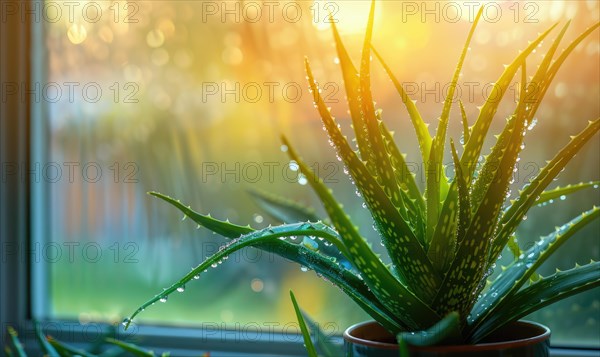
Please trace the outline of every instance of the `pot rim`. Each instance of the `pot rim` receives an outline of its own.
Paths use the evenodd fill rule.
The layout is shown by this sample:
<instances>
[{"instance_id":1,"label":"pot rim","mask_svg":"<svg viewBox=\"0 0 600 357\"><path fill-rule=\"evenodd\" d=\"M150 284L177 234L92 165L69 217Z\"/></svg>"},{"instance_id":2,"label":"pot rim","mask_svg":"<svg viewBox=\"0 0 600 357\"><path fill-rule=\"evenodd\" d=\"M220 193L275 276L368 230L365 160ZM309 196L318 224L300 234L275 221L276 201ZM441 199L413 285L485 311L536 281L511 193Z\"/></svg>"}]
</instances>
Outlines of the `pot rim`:
<instances>
[{"instance_id":1,"label":"pot rim","mask_svg":"<svg viewBox=\"0 0 600 357\"><path fill-rule=\"evenodd\" d=\"M551 333L550 329L546 326L536 322L524 320L520 320L512 323L514 325L528 325L538 327L542 332L536 336L513 340L509 340L500 342L485 343L470 345L427 346L411 346L411 350L418 351L425 351L436 352L440 351L451 352L461 352L486 351L498 349L500 347L519 347L538 343L550 338ZM398 350L398 344L368 340L353 336L351 333L356 329L370 324L377 323L376 321L366 321L352 325L343 332L344 340L351 343L389 350Z\"/></svg>"}]
</instances>

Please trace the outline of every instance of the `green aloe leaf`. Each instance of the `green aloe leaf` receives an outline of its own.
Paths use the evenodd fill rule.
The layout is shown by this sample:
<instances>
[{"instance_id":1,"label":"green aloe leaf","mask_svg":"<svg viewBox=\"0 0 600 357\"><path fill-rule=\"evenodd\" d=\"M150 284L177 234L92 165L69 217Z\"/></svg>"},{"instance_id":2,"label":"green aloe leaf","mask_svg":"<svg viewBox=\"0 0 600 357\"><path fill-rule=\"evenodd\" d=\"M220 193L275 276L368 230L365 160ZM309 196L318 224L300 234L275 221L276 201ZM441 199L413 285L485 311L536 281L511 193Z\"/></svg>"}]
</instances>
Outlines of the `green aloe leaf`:
<instances>
[{"instance_id":1,"label":"green aloe leaf","mask_svg":"<svg viewBox=\"0 0 600 357\"><path fill-rule=\"evenodd\" d=\"M125 342L111 338L106 338L105 341L110 344L112 344L119 347L125 351L129 352L135 356L144 357L155 357L155 352L146 350L139 347L134 344Z\"/></svg>"},{"instance_id":2,"label":"green aloe leaf","mask_svg":"<svg viewBox=\"0 0 600 357\"><path fill-rule=\"evenodd\" d=\"M120 348L114 347L110 349L106 350L105 347L105 338L115 336L117 332L117 326L113 325L109 325L102 335L97 338L95 342L88 348L88 352L92 354L96 354L102 357L118 356L124 353Z\"/></svg>"},{"instance_id":3,"label":"green aloe leaf","mask_svg":"<svg viewBox=\"0 0 600 357\"><path fill-rule=\"evenodd\" d=\"M259 241L251 245L261 249L269 251L314 270L337 286L375 319L392 331L397 331L405 328L401 324L394 322L392 315L373 295L364 283L354 273L328 258L300 245L290 243L280 240L265 242ZM217 228L225 237L237 238L241 227L227 222L219 221L213 218L201 215L174 199L157 193L151 194L166 201L179 209L196 222L210 229ZM335 234L330 227L318 222L313 224L324 228L324 232L317 234L305 231L306 235ZM186 284L180 280L171 287L171 292L177 289L177 284ZM143 310L146 306L141 306L136 312L134 316ZM311 223L300 223L292 226L297 227L303 224L314 225ZM131 322L131 318L127 320L126 327ZM288 231L287 234L293 235L294 231ZM258 231L251 230L247 234ZM328 239L335 239L331 235ZM229 232L225 227L230 227Z\"/></svg>"},{"instance_id":4,"label":"green aloe leaf","mask_svg":"<svg viewBox=\"0 0 600 357\"><path fill-rule=\"evenodd\" d=\"M69 345L65 343L59 341L49 336L47 339L50 344L58 350L56 351L61 351L61 355L73 356L90 357L95 357L96 355L87 352L81 349L76 348Z\"/></svg>"},{"instance_id":5,"label":"green aloe leaf","mask_svg":"<svg viewBox=\"0 0 600 357\"><path fill-rule=\"evenodd\" d=\"M482 296L474 307L471 313L472 324L472 329L476 331L478 326L486 321L488 317L493 315L498 311L502 309L504 304L511 300L510 296L515 294L522 287L541 265L549 257L570 238L577 232L600 216L600 209L596 207L584 213L573 219L559 228L553 233L542 238L532 247L520 255L517 260L512 263L494 280L489 289Z\"/></svg>"},{"instance_id":6,"label":"green aloe leaf","mask_svg":"<svg viewBox=\"0 0 600 357\"><path fill-rule=\"evenodd\" d=\"M544 74L540 84L534 89L539 99L543 98L558 71L575 48L588 36L600 26L600 22L595 24L579 35L576 39L571 42L567 48L563 50L559 57L554 61L550 67ZM532 101L530 111L532 116L536 112L542 100L535 100L537 101ZM570 20L565 26L563 30L555 42L557 46L570 22ZM539 65L543 66L544 64Z\"/></svg>"},{"instance_id":7,"label":"green aloe leaf","mask_svg":"<svg viewBox=\"0 0 600 357\"><path fill-rule=\"evenodd\" d=\"M375 162L374 166L377 174L377 179L383 188L384 192L392 201L395 207L399 208L403 218L406 218L406 213L400 192L400 188L396 180L391 161L386 149L383 136L380 129L380 121L375 109L371 89L371 76L370 72L371 60L371 41L373 28L375 9L375 1L372 0L362 54L360 70L360 91L361 107L363 118L367 131L368 138Z\"/></svg>"},{"instance_id":8,"label":"green aloe leaf","mask_svg":"<svg viewBox=\"0 0 600 357\"><path fill-rule=\"evenodd\" d=\"M470 182L475 168L475 164L481 152L484 141L491 123L497 111L498 107L514 76L526 59L531 53L556 26L556 24L540 35L523 50L504 71L494 85L490 94L481 109L478 117L471 130L471 134L468 142L466 142L465 149L461 158L461 164L465 171L466 181Z\"/></svg>"},{"instance_id":9,"label":"green aloe leaf","mask_svg":"<svg viewBox=\"0 0 600 357\"><path fill-rule=\"evenodd\" d=\"M395 206L384 190L372 176L365 165L351 148L319 94L308 60L306 70L311 89L314 95L321 118L332 142L355 182L357 188L364 199L375 221L375 225L382 237L383 242L394 264L394 268L404 283L419 296L425 299L432 299L441 280L434 270L424 250L410 227ZM292 153L288 144L288 154ZM410 247L411 255L406 254ZM295 153L292 159L297 161Z\"/></svg>"},{"instance_id":10,"label":"green aloe leaf","mask_svg":"<svg viewBox=\"0 0 600 357\"><path fill-rule=\"evenodd\" d=\"M27 355L18 337L18 335L16 331L12 326L8 326L7 329L10 339L11 344L15 351L16 356L22 357L26 357Z\"/></svg>"},{"instance_id":11,"label":"green aloe leaf","mask_svg":"<svg viewBox=\"0 0 600 357\"><path fill-rule=\"evenodd\" d=\"M393 315L383 304L379 302L366 285L355 273L329 258L315 252L301 245L295 244L280 240L276 240L265 243L258 242L252 246L274 253L282 257L314 270L339 288L356 302L360 307L381 324L391 331L398 331L406 328L403 324L394 321ZM220 221L208 216L201 215L179 201L167 196L152 191L151 194L169 203L179 209L196 223L216 232L215 228L225 237L232 239L240 237L239 231L243 230L248 234L256 231L251 228L239 226L228 222ZM329 227L327 232L332 232Z\"/></svg>"},{"instance_id":12,"label":"green aloe leaf","mask_svg":"<svg viewBox=\"0 0 600 357\"><path fill-rule=\"evenodd\" d=\"M463 126L463 142L465 143L469 141L470 135L470 130L469 126L468 119L462 100L459 100L459 104L461 113L461 117Z\"/></svg>"},{"instance_id":13,"label":"green aloe leaf","mask_svg":"<svg viewBox=\"0 0 600 357\"><path fill-rule=\"evenodd\" d=\"M551 46L545 55L529 85L525 93L528 110L527 108L528 113L527 122L531 122L545 94L547 89L550 85L552 79L547 72L556 51L570 24L569 20L563 27L553 42Z\"/></svg>"},{"instance_id":14,"label":"green aloe leaf","mask_svg":"<svg viewBox=\"0 0 600 357\"><path fill-rule=\"evenodd\" d=\"M283 223L308 222L316 222L321 220L317 217L314 210L297 202L278 195L263 191L255 190L251 190L250 192L259 206L273 217ZM345 261L345 258L335 246L331 245L323 245L319 247L320 252L328 256L334 257L339 261Z\"/></svg>"},{"instance_id":15,"label":"green aloe leaf","mask_svg":"<svg viewBox=\"0 0 600 357\"><path fill-rule=\"evenodd\" d=\"M425 210L425 202L415 180L415 175L410 170L405 160L404 156L400 151L394 140L392 131L390 132L384 122L381 122L381 129L386 145L387 151L389 154L393 168L396 173L397 180L401 187L402 191L406 191L410 202L414 201L416 208L420 211L421 215Z\"/></svg>"},{"instance_id":16,"label":"green aloe leaf","mask_svg":"<svg viewBox=\"0 0 600 357\"><path fill-rule=\"evenodd\" d=\"M397 339L400 344L407 343L405 344L416 346L430 346L442 344L446 344L447 345L459 342L461 341L460 318L459 314L456 312L451 312L438 322L426 330L415 332L403 332L397 335Z\"/></svg>"},{"instance_id":17,"label":"green aloe leaf","mask_svg":"<svg viewBox=\"0 0 600 357\"><path fill-rule=\"evenodd\" d=\"M429 154L433 140L428 130L428 126L422 118L416 106L416 101L413 101L407 94L399 81L395 76L392 71L375 48L372 48L373 52L376 56L384 68L399 94L403 103L408 111L411 121L416 133L421 153L423 163L425 164L428 162Z\"/></svg>"},{"instance_id":18,"label":"green aloe leaf","mask_svg":"<svg viewBox=\"0 0 600 357\"><path fill-rule=\"evenodd\" d=\"M448 190L448 184L447 179L443 171L443 162L447 128L455 92L465 58L467 54L471 40L480 18L483 12L483 5L479 10L474 20L466 40L446 96L436 132L433 146L436 150L431 153L426 168L429 172L434 172L433 183L427 183L427 196L428 202L433 201L432 205L438 205L435 209L435 214L427 214L428 220L427 226L428 228L428 241L432 238L434 232L433 229L437 224L439 212L442 200L446 197ZM433 222L428 221L433 218Z\"/></svg>"},{"instance_id":19,"label":"green aloe leaf","mask_svg":"<svg viewBox=\"0 0 600 357\"><path fill-rule=\"evenodd\" d=\"M436 297L437 301L447 301L446 311L458 310L464 313L468 311L474 302L473 295L477 296L478 290L483 288L480 280L485 278L487 271L488 254L491 239L495 233L496 225L506 193L510 184L514 167L517 161L524 135L523 131L526 118L526 109L525 96L522 95L513 115L509 119L492 150L480 171L471 191L469 201L472 217L464 217L470 220L463 222L463 227L457 233L458 249L445 280L445 286ZM526 65L522 62L521 93L525 95L526 81ZM438 248L442 253L453 247L449 243L447 248L442 247ZM449 290L453 285L463 285L460 289ZM454 195L450 194L447 200L455 200ZM448 212L456 212L450 204ZM466 281L461 281L461 275L467 276ZM463 196L465 196L466 187L463 187ZM450 214L449 219L454 220L454 216ZM464 178L462 183L466 185Z\"/></svg>"},{"instance_id":20,"label":"green aloe leaf","mask_svg":"<svg viewBox=\"0 0 600 357\"><path fill-rule=\"evenodd\" d=\"M303 316L305 322L308 327L313 333L315 337L315 344L317 349L326 357L335 357L343 355L343 347L340 345L334 344L325 334L317 323L305 312L300 309Z\"/></svg>"},{"instance_id":21,"label":"green aloe leaf","mask_svg":"<svg viewBox=\"0 0 600 357\"><path fill-rule=\"evenodd\" d=\"M236 238L240 236L255 231L249 225L245 226L241 226L233 224L227 221L216 220L209 215L203 215L191 209L191 207L183 205L180 201L157 192L152 191L147 193L153 196L161 199L169 203L179 209L185 216L190 218L200 226L202 226L220 235L230 238Z\"/></svg>"},{"instance_id":22,"label":"green aloe leaf","mask_svg":"<svg viewBox=\"0 0 600 357\"><path fill-rule=\"evenodd\" d=\"M360 81L359 74L350 57L342 41L338 31L335 25L335 21L330 21L334 37L337 53L341 68L347 96L347 100L357 144L362 160L366 161L370 172L374 174L376 170L374 166L375 161L373 152L368 141L367 130L365 122L361 111L360 94L359 90L360 86Z\"/></svg>"},{"instance_id":23,"label":"green aloe leaf","mask_svg":"<svg viewBox=\"0 0 600 357\"><path fill-rule=\"evenodd\" d=\"M472 336L470 342L475 344L495 330L511 322L519 319L546 306L568 297L596 287L600 286L600 263L596 262L592 262L583 266L576 266L575 268L565 271L560 271L550 276L542 278L528 287L515 294L503 304L503 308L499 310L482 324Z\"/></svg>"},{"instance_id":24,"label":"green aloe leaf","mask_svg":"<svg viewBox=\"0 0 600 357\"><path fill-rule=\"evenodd\" d=\"M528 108L529 106L527 121L531 121L536 111L554 76L569 55L578 44L594 30L600 25L599 23L591 27L574 40L550 66L551 61L554 54L570 23L569 21L563 28L554 41L539 67L530 85L527 89L526 100ZM531 183L522 191L518 199L503 213L501 221L503 227L494 239L488 265L493 264L507 243L516 226L516 221L521 219L529 209L536 202L531 202L531 197L523 197L529 195L528 190L535 191L535 195L540 195L545 188L550 183L546 181L543 186L538 186L531 189ZM543 169L536 179L533 180L534 183L539 183L538 179L544 171ZM561 171L570 159L568 158L560 167ZM559 173L554 170L552 179ZM509 221L514 218L513 222ZM549 164L545 169L551 165Z\"/></svg>"},{"instance_id":25,"label":"green aloe leaf","mask_svg":"<svg viewBox=\"0 0 600 357\"><path fill-rule=\"evenodd\" d=\"M600 128L600 118L589 123L587 127L576 136L572 137L570 141L540 172L523 190L519 192L519 196L506 211L501 218L500 222L501 228L494 239L490 256L489 264L493 264L498 258L510 236L516 229L529 209L534 205L538 197L583 146L588 141L597 133Z\"/></svg>"},{"instance_id":26,"label":"green aloe leaf","mask_svg":"<svg viewBox=\"0 0 600 357\"><path fill-rule=\"evenodd\" d=\"M45 355L49 357L59 357L59 355L55 348L50 344L44 335L42 331L41 327L38 322L34 322L34 326L36 333L37 338L41 348Z\"/></svg>"},{"instance_id":27,"label":"green aloe leaf","mask_svg":"<svg viewBox=\"0 0 600 357\"><path fill-rule=\"evenodd\" d=\"M381 129L384 136L386 147L390 155L391 162L395 172L397 180L401 187L400 192L403 202L406 206L406 213L408 221L414 234L423 247L426 243L424 239L425 227L425 202L416 184L415 177L410 171L403 156L394 142L392 134L387 128L383 122L381 122Z\"/></svg>"},{"instance_id":28,"label":"green aloe leaf","mask_svg":"<svg viewBox=\"0 0 600 357\"><path fill-rule=\"evenodd\" d=\"M456 149L453 142L451 142L451 146L455 169L455 178L458 187L459 207L459 215L457 237L457 242L460 243L463 239L471 220L471 206L469 190L467 183L464 178L463 171Z\"/></svg>"},{"instance_id":29,"label":"green aloe leaf","mask_svg":"<svg viewBox=\"0 0 600 357\"><path fill-rule=\"evenodd\" d=\"M598 188L600 184L600 181L593 181L589 182L584 182L563 187L558 187L554 189L544 191L534 203L536 205L541 205L548 202L552 200L560 200L564 199L571 194L587 188Z\"/></svg>"},{"instance_id":30,"label":"green aloe leaf","mask_svg":"<svg viewBox=\"0 0 600 357\"><path fill-rule=\"evenodd\" d=\"M509 121L481 170L483 175L477 180L482 182L482 199L477 207L477 201L474 202L475 192L471 195L471 203L474 213L470 224L466 231L464 238L459 245L457 251L435 301L436 306L440 306L439 313L454 311L458 311L466 316L475 300L479 290L483 288L481 282L487 273L487 265L490 242L495 232L497 220L508 189L523 137L524 113L522 102L520 102L515 114Z\"/></svg>"},{"instance_id":31,"label":"green aloe leaf","mask_svg":"<svg viewBox=\"0 0 600 357\"><path fill-rule=\"evenodd\" d=\"M492 120L495 115L499 104L517 70L521 67L523 76L525 76L525 61L527 57L554 27L553 26L534 41L507 67L499 79L494 85L492 92L481 109L478 119L470 131L469 139L464 147L464 151L461 160L461 165L468 187L470 185L477 161L476 159L480 154L483 143ZM455 183L456 179L450 187L439 216L439 221L448 223L444 224L436 225L432 241L442 241L434 244L435 248L446 244L450 249L454 243L448 240L454 239L457 226L456 215L457 217L458 195ZM475 197L472 197L471 202L472 209L474 210L479 206L477 200L477 193L474 193ZM520 98L520 108L517 108L517 114L523 111L525 107L524 98ZM494 166L488 165L488 171L498 165L500 161L494 161ZM485 181L481 181L482 186L480 191L482 195ZM525 86L526 80L522 79L521 87ZM440 267L442 264L438 261L435 266ZM442 254L439 259L446 258ZM523 89L521 93L526 93Z\"/></svg>"},{"instance_id":32,"label":"green aloe leaf","mask_svg":"<svg viewBox=\"0 0 600 357\"><path fill-rule=\"evenodd\" d=\"M128 327L134 317L147 307L158 301L166 301L169 295L176 291L183 289L186 283L194 279L198 279L201 273L215 265L236 251L245 247L256 245L258 243L266 243L281 237L302 236L310 236L321 237L334 244L339 244L336 234L330 227L321 223L297 223L277 226L254 231L233 240L222 248L216 253L207 259L178 281L162 292L156 295L137 309L126 322L126 327ZM342 245L341 249L346 249Z\"/></svg>"},{"instance_id":33,"label":"green aloe leaf","mask_svg":"<svg viewBox=\"0 0 600 357\"><path fill-rule=\"evenodd\" d=\"M426 190L425 194L426 198L426 236L425 238L427 242L432 242L429 246L434 246L440 244L437 242L433 243L433 238L439 217L440 205L440 188L442 177L442 165L430 165L438 154L438 152L443 150L439 141L434 140L431 147L429 160L426 169ZM435 259L432 262L439 271L440 261ZM437 235L440 239L444 240L447 238Z\"/></svg>"},{"instance_id":34,"label":"green aloe leaf","mask_svg":"<svg viewBox=\"0 0 600 357\"><path fill-rule=\"evenodd\" d=\"M303 205L293 200L261 190L253 189L249 191L257 204L272 217L283 223L291 223L309 221L315 222L319 220L314 209Z\"/></svg>"},{"instance_id":35,"label":"green aloe leaf","mask_svg":"<svg viewBox=\"0 0 600 357\"><path fill-rule=\"evenodd\" d=\"M309 182L321 200L333 224L339 233L350 254L350 259L357 270L362 272L365 281L375 296L387 306L394 314L411 328L416 328L423 324L432 324L439 319L436 313L412 291L399 282L391 273L372 250L333 196L331 192L306 164L301 160L287 140L283 137L283 142L288 148L288 154L299 164L301 172L305 174ZM401 257L413 265L412 256L406 254ZM364 179L371 176L358 175L357 177ZM350 170L357 170L357 167L349 166Z\"/></svg>"},{"instance_id":36,"label":"green aloe leaf","mask_svg":"<svg viewBox=\"0 0 600 357\"><path fill-rule=\"evenodd\" d=\"M298 305L294 295L290 289L290 296L296 315L303 338L305 347L307 351L309 357L317 357L317 353L311 339L309 332L305 323L303 315Z\"/></svg>"},{"instance_id":37,"label":"green aloe leaf","mask_svg":"<svg viewBox=\"0 0 600 357\"><path fill-rule=\"evenodd\" d=\"M443 272L447 271L454 255L456 248L456 243L462 241L471 220L471 207L468 188L466 183L462 174L463 171L453 142L451 140L452 155L453 155L455 171L455 180L458 187L458 209L459 213L458 218L458 229L456 237L447 237L446 241L438 240L433 240L428 252L431 261L439 263L438 269ZM445 235L453 234L451 232L442 230L441 233ZM447 222L442 221L439 225L446 226Z\"/></svg>"},{"instance_id":38,"label":"green aloe leaf","mask_svg":"<svg viewBox=\"0 0 600 357\"><path fill-rule=\"evenodd\" d=\"M516 234L512 234L509 239L507 246L513 255L514 259L516 260L522 253L517 240Z\"/></svg>"},{"instance_id":39,"label":"green aloe leaf","mask_svg":"<svg viewBox=\"0 0 600 357\"><path fill-rule=\"evenodd\" d=\"M522 133L525 126L526 118L525 107L526 109L526 95L527 81L526 66L523 62L521 72L521 95L515 114L509 118L508 122L499 137L489 156L487 156L472 189L471 198L472 209L476 210L487 196L490 188L499 171L509 167L502 167L501 162L507 155L514 155L516 164L516 157L519 154L524 135ZM510 173L512 176L512 167Z\"/></svg>"}]
</instances>

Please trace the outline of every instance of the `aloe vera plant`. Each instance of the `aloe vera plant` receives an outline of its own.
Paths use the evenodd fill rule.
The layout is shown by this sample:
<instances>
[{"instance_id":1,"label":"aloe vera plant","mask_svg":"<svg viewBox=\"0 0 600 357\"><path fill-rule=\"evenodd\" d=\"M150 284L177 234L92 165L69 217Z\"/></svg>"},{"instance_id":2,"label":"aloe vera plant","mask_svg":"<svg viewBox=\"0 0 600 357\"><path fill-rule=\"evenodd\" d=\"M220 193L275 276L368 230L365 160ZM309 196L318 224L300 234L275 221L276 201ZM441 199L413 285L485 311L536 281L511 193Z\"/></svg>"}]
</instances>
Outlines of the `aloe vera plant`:
<instances>
[{"instance_id":1,"label":"aloe vera plant","mask_svg":"<svg viewBox=\"0 0 600 357\"><path fill-rule=\"evenodd\" d=\"M379 238L387 251L391 264L385 264L372 249L330 190L302 159L286 137L282 139L291 160L296 162L324 206L329 220L315 220L314 212L289 201L255 192L261 205L282 218L283 224L260 229L235 224L198 213L178 200L156 192L149 193L171 204L196 223L231 240L226 246L193 269L185 276L138 308L123 324L128 326L133 318L153 303L164 299L237 250L250 246L270 251L313 270L338 287L372 317L405 344L477 343L497 329L551 303L600 285L600 263L594 262L545 277L536 274L538 267L575 233L598 218L600 211L595 205L537 241L533 247L522 252L513 234L529 210L554 198L597 186L598 182L576 184L552 189L547 188L575 155L600 130L600 120L591 121L564 146L531 181L520 190L516 199L507 202L507 195L526 132L554 77L571 52L600 25L596 24L577 37L558 55L558 47L568 28L568 23L559 31L532 77L527 71L527 59L557 25L540 34L505 67L471 127L461 102L464 144L459 148L446 136L454 94L471 39L482 13L480 9L469 32L444 102L435 135L431 135L416 105L371 43L375 2L371 9L359 68L353 64L333 23L333 35L342 72L358 151L352 148L320 94L307 59L306 70L309 86L319 113L331 141L371 214ZM373 102L370 79L371 57L374 53L395 86L414 126L427 175L424 193L420 189L401 152ZM484 161L476 165L501 99L513 81L520 82L520 94L514 110ZM506 245L516 256L493 281L487 281ZM454 176L447 179L442 166L447 140L450 144ZM297 236L322 238L320 245L300 243L287 238ZM409 332L423 331L416 340Z\"/></svg>"},{"instance_id":2,"label":"aloe vera plant","mask_svg":"<svg viewBox=\"0 0 600 357\"><path fill-rule=\"evenodd\" d=\"M39 348L44 356L55 357L69 357L73 356L92 357L116 357L125 355L129 356L152 357L159 356L150 350L146 350L134 344L118 340L110 337L114 335L114 327L111 327L101 339L99 339L86 350L74 347L43 333L41 325L34 321L34 326ZM11 326L7 326L9 342L4 348L6 356L27 357L27 354L19 338L16 330ZM159 357L166 357L170 356L170 352L163 352ZM210 357L209 353L205 353L202 357Z\"/></svg>"}]
</instances>

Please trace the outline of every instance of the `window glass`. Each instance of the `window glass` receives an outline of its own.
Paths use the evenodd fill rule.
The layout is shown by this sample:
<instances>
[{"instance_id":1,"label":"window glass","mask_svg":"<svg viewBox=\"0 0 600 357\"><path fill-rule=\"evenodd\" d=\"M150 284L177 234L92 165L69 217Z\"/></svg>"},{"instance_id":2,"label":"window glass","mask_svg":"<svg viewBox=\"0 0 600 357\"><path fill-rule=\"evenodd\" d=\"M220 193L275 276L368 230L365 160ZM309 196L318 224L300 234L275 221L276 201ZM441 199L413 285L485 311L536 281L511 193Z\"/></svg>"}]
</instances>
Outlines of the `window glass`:
<instances>
[{"instance_id":1,"label":"window glass","mask_svg":"<svg viewBox=\"0 0 600 357\"><path fill-rule=\"evenodd\" d=\"M40 168L48 192L49 240L54 244L40 253L49 270L49 318L76 318L82 321L118 321L185 274L226 241L196 226L163 202L146 194L155 190L177 198L202 213L256 227L277 223L254 203L247 191L252 188L279 194L314 207L324 217L320 205L281 150L280 134L285 134L330 186L374 246L381 250L369 218L327 140L306 85L303 58L308 57L323 94L342 126L350 135L350 122L327 15L331 10L353 59L358 63L369 2L315 1L248 2L176 1L83 1L66 3L47 0L39 9L40 21L45 21L48 55L48 80L39 87L39 100L49 108L48 159ZM236 328L261 328L275 322L277 330L295 320L287 292L293 288L301 305L322 323L331 323L338 334L348 325L368 318L359 308L330 284L271 254L248 248L234 255L162 304L157 304L140 315L139 322ZM416 101L426 121L435 122L475 10L462 2L407 2L379 1L373 42ZM492 84L516 54L552 23L573 18L565 43L598 20L598 3L589 1L519 2L487 2L484 18L475 35L458 88L471 124ZM599 40L596 32L575 51L557 77L538 113L537 126L528 133L513 192L535 175L565 142L599 114ZM531 317L552 326L554 344L600 345L598 338L600 303L596 290L545 309ZM414 132L397 94L378 63L373 61L373 93L388 125L396 130L396 139L413 164L420 183L424 182ZM519 232L523 247L599 201L597 189L534 210ZM599 257L598 224L579 234L540 271L542 275ZM598 179L598 137L564 171L556 185ZM498 132L518 95L516 83L502 103L491 131ZM448 134L459 142L461 126L458 104L453 110ZM542 55L534 54L526 66L532 74ZM538 53L543 54L551 41L545 41ZM502 263L510 262L510 253L505 253Z\"/></svg>"}]
</instances>

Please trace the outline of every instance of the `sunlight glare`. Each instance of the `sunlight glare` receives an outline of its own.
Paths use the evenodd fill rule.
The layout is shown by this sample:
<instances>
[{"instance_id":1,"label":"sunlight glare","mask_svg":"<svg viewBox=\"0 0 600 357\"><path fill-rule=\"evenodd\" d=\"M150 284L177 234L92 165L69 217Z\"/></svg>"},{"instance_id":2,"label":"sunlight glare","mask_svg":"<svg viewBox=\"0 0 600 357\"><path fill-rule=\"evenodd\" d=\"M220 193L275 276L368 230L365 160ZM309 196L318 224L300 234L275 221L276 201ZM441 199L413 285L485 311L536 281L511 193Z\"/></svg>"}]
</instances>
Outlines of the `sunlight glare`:
<instances>
[{"instance_id":1,"label":"sunlight glare","mask_svg":"<svg viewBox=\"0 0 600 357\"><path fill-rule=\"evenodd\" d=\"M331 13L338 29L341 34L362 34L366 29L368 14L369 14L371 2L366 0L343 1L319 0L314 0L311 10L314 25L319 30L330 30L329 13ZM377 24L382 12L382 6L377 6L375 10L375 24Z\"/></svg>"}]
</instances>

